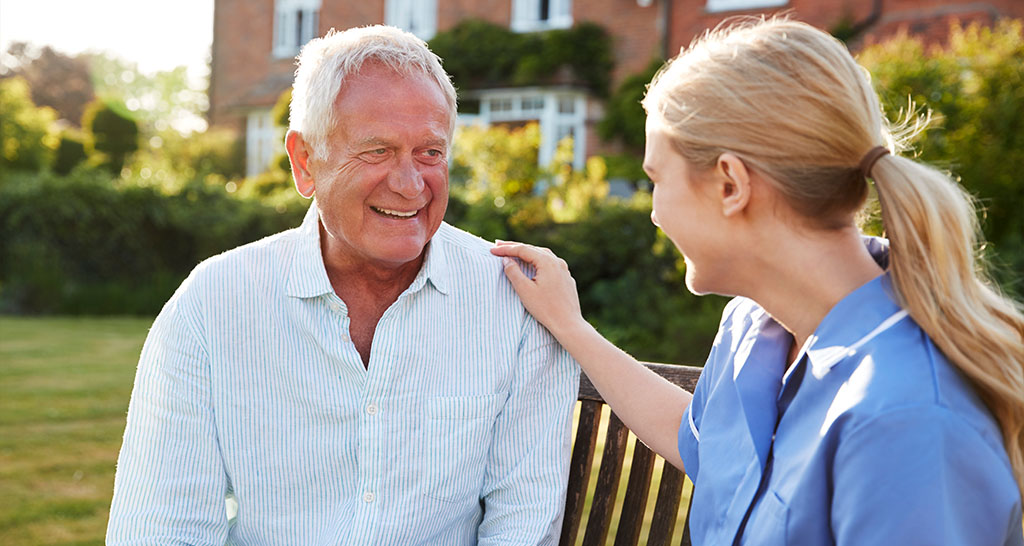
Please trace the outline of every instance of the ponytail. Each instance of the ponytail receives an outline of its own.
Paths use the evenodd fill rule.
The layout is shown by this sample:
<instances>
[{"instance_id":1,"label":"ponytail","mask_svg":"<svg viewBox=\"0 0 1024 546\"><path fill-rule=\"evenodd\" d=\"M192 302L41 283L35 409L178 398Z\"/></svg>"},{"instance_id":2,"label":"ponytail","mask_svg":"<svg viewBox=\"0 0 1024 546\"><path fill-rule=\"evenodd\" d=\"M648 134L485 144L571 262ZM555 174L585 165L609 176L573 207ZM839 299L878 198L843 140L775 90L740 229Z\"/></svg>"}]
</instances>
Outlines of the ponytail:
<instances>
[{"instance_id":1,"label":"ponytail","mask_svg":"<svg viewBox=\"0 0 1024 546\"><path fill-rule=\"evenodd\" d=\"M976 256L979 228L972 198L947 176L932 168L903 157L887 155L879 158L871 171L881 206L883 226L890 243L890 267L898 298L910 315L951 362L967 376L1000 424L1006 449L1019 489L1024 492L1024 319L1019 304L1003 296L982 271Z\"/></svg>"}]
</instances>

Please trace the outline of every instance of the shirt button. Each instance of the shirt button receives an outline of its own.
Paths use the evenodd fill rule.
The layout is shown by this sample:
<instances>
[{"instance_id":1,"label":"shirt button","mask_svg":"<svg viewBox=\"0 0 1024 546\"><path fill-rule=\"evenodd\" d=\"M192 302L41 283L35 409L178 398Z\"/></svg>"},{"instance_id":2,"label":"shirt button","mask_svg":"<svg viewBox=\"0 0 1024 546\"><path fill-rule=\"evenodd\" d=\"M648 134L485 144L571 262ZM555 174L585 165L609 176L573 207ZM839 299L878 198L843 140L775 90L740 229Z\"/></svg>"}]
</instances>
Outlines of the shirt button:
<instances>
[{"instance_id":1,"label":"shirt button","mask_svg":"<svg viewBox=\"0 0 1024 546\"><path fill-rule=\"evenodd\" d=\"M341 306L338 302L332 301L329 304L329 308L330 308L332 312L336 313L340 312L341 308Z\"/></svg>"},{"instance_id":2,"label":"shirt button","mask_svg":"<svg viewBox=\"0 0 1024 546\"><path fill-rule=\"evenodd\" d=\"M374 492L368 491L364 493L363 498L364 502L369 503L370 503L374 502L375 498Z\"/></svg>"},{"instance_id":3,"label":"shirt button","mask_svg":"<svg viewBox=\"0 0 1024 546\"><path fill-rule=\"evenodd\" d=\"M378 407L376 404L370 403L366 408L366 412L371 415L374 415L378 413Z\"/></svg>"}]
</instances>

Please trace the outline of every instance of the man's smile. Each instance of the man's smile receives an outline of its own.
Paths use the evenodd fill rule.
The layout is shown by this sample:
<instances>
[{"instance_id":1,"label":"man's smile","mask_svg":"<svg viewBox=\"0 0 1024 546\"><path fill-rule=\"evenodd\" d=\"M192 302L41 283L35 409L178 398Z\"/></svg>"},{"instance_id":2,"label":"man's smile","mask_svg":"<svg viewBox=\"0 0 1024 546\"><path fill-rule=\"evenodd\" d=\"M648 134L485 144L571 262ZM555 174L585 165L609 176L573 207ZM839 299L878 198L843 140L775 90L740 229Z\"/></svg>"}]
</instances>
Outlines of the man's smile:
<instances>
[{"instance_id":1,"label":"man's smile","mask_svg":"<svg viewBox=\"0 0 1024 546\"><path fill-rule=\"evenodd\" d=\"M411 218L417 215L419 211L419 209L411 211L401 211L372 206L370 207L373 211L387 217L404 219Z\"/></svg>"}]
</instances>

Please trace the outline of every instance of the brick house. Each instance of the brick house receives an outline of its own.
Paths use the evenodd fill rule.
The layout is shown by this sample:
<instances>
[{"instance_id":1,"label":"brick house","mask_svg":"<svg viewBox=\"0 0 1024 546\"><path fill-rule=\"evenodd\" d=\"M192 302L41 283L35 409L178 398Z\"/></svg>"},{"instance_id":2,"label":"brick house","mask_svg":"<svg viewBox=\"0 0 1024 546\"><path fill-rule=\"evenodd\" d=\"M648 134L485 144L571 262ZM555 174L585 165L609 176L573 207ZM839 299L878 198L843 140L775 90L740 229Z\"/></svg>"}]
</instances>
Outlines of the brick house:
<instances>
[{"instance_id":1,"label":"brick house","mask_svg":"<svg viewBox=\"0 0 1024 546\"><path fill-rule=\"evenodd\" d=\"M295 57L303 43L331 29L383 23L399 26L429 40L438 32L450 29L463 19L476 18L505 26L519 33L569 27L585 20L601 25L612 37L615 62L612 86L645 68L652 58L671 56L698 35L730 16L788 11L796 18L829 30L844 29L855 36L854 47L903 31L925 36L931 42L944 38L951 20L991 22L1000 17L1024 17L1024 0L490 0L215 0L209 115L211 125L233 127L245 135L248 174L260 173L282 146L282 136L270 119L270 110L280 94L292 84ZM489 89L460 89L460 98L471 97L480 102L479 114L470 117L481 123L519 123L536 119L542 128L541 163L551 158L560 137L572 135L576 142L575 163L580 167L587 155L615 148L600 141L594 130L603 113L602 104L582 89L563 85Z\"/></svg>"}]
</instances>

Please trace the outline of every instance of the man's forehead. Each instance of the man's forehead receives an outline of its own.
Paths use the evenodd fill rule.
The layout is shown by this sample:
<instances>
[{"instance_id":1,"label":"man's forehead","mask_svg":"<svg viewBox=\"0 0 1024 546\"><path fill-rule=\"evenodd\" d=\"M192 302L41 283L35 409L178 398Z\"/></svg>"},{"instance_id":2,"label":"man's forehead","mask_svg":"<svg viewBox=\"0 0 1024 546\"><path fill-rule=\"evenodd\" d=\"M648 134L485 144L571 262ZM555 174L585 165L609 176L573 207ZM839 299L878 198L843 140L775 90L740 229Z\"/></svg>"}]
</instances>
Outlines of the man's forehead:
<instances>
[{"instance_id":1,"label":"man's forehead","mask_svg":"<svg viewBox=\"0 0 1024 546\"><path fill-rule=\"evenodd\" d=\"M363 90L368 84L372 92L382 92L387 89L381 86L386 82L406 82L416 84L428 84L426 88L437 91L440 98L444 99L444 92L434 79L427 72L412 67L405 69L399 69L376 60L368 60L356 70L346 76L340 83L334 102L336 106L347 95L356 89Z\"/></svg>"}]
</instances>

